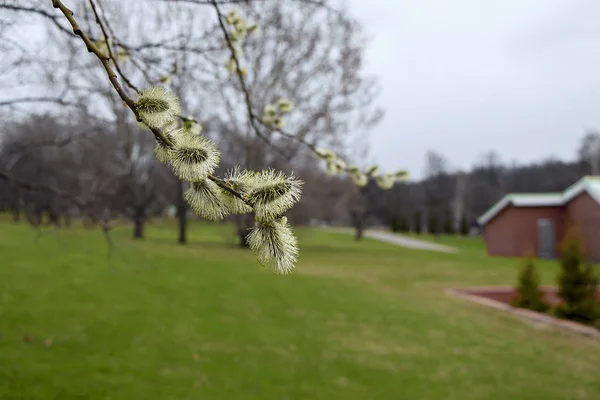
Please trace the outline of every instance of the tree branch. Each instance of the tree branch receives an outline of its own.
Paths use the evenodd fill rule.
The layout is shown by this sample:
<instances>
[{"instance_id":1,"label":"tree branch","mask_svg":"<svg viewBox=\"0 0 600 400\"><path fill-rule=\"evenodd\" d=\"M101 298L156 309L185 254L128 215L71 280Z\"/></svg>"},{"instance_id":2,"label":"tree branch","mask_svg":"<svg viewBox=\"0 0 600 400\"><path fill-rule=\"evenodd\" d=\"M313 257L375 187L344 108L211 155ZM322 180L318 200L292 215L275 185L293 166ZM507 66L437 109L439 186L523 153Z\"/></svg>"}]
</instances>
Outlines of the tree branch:
<instances>
[{"instance_id":1,"label":"tree branch","mask_svg":"<svg viewBox=\"0 0 600 400\"><path fill-rule=\"evenodd\" d=\"M85 208L84 207L83 203L73 196L67 193L61 191L51 186L45 185L34 185L27 182L15 179L11 177L6 173L0 172L0 179L9 183L13 184L21 189L32 191L45 191L57 196L68 200L74 204L81 209Z\"/></svg>"},{"instance_id":2,"label":"tree branch","mask_svg":"<svg viewBox=\"0 0 600 400\"><path fill-rule=\"evenodd\" d=\"M73 15L73 11L68 8L59 0L52 0L53 7L59 9L69 22L72 27L74 34L80 37L85 44L88 51L94 54L101 62L113 87L119 96L133 112L138 122L142 122L142 120L137 110L136 102L129 96L121 85L116 74L110 64L110 58L103 54L79 26ZM166 144L172 146L171 140L170 142L161 131L153 128L151 130L157 139Z\"/></svg>"},{"instance_id":3,"label":"tree branch","mask_svg":"<svg viewBox=\"0 0 600 400\"><path fill-rule=\"evenodd\" d=\"M274 129L271 125L267 124L254 112L250 93L243 74L240 68L239 58L238 58L229 33L223 21L223 16L218 5L225 3L215 0L209 0L217 14L219 26L224 36L232 57L236 67L236 73L243 93L250 125L258 137L264 140L268 145L276 150L286 159L290 159L293 155L286 153L272 144L268 137L261 132L256 122L258 122L265 127L280 134L285 137L305 146L311 151L318 156L317 150L316 146L306 141L301 137L287 132L282 129ZM175 1L190 2L196 4L208 4L203 0L196 1L186 0L177 0ZM321 6L325 6L325 2L321 1L314 1L302 0L302 1L315 4L316 3ZM344 168L344 172L350 172L348 168Z\"/></svg>"},{"instance_id":4,"label":"tree branch","mask_svg":"<svg viewBox=\"0 0 600 400\"><path fill-rule=\"evenodd\" d=\"M105 17L103 23L98 13L96 7L94 0L89 0L91 7L95 17L96 22L100 27L108 50L109 56L112 60L114 64L117 71L127 86L128 86L138 94L141 92L125 75L122 71L119 65L117 58L113 55L112 48L109 35L105 26L111 31L111 36L115 36ZM102 7L100 1L98 4ZM104 12L103 8L102 10L103 14Z\"/></svg>"},{"instance_id":5,"label":"tree branch","mask_svg":"<svg viewBox=\"0 0 600 400\"><path fill-rule=\"evenodd\" d=\"M57 27L62 31L69 34L71 33L70 31L58 22L58 18L43 10L37 8L5 4L0 4L0 9L7 9L12 11L23 12L29 12L37 14L42 16L48 19Z\"/></svg>"},{"instance_id":6,"label":"tree branch","mask_svg":"<svg viewBox=\"0 0 600 400\"><path fill-rule=\"evenodd\" d=\"M73 12L64 5L61 0L52 0L53 7L59 9L67 19L73 28L73 33L81 38L85 44L89 52L93 53L102 63L109 78L114 88L128 107L135 115L137 120L141 122L140 116L137 110L135 101L129 97L120 84L118 80L117 76L110 65L110 58L103 54L99 50L80 27L73 16ZM226 181L213 175L207 177L222 188L243 201L247 204L252 207L252 205L242 194L237 191ZM151 128L151 130L157 139L161 141L166 145L170 147L174 146L173 142L165 136L161 129Z\"/></svg>"},{"instance_id":7,"label":"tree branch","mask_svg":"<svg viewBox=\"0 0 600 400\"><path fill-rule=\"evenodd\" d=\"M43 96L39 97L29 97L0 101L0 107L13 105L23 103L53 103L64 106L77 106L80 104L76 103L67 101L59 97L52 97Z\"/></svg>"},{"instance_id":8,"label":"tree branch","mask_svg":"<svg viewBox=\"0 0 600 400\"><path fill-rule=\"evenodd\" d=\"M283 154L285 153L272 144L269 138L261 132L256 122L255 115L253 108L250 94L243 75L240 68L239 58L237 56L229 33L223 21L223 16L221 12L217 0L210 0L216 12L219 25L224 36L232 57L235 63L236 68L236 72L244 98L250 125L256 135L271 147Z\"/></svg>"}]
</instances>

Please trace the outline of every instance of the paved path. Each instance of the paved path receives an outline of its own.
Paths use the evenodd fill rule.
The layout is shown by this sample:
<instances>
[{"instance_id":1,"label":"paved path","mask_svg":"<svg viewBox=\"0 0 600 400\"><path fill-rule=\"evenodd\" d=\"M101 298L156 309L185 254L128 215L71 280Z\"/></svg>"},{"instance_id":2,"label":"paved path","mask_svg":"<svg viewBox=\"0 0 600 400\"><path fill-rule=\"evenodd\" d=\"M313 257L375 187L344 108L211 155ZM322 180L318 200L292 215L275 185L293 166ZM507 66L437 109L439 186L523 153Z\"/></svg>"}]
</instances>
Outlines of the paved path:
<instances>
[{"instance_id":1,"label":"paved path","mask_svg":"<svg viewBox=\"0 0 600 400\"><path fill-rule=\"evenodd\" d=\"M363 236L389 243L408 248L418 249L449 253L455 253L459 250L455 248L439 244L424 241L412 238L402 235L384 231L374 230L366 230ZM335 229L335 231L354 234L354 229L343 228L341 229Z\"/></svg>"}]
</instances>

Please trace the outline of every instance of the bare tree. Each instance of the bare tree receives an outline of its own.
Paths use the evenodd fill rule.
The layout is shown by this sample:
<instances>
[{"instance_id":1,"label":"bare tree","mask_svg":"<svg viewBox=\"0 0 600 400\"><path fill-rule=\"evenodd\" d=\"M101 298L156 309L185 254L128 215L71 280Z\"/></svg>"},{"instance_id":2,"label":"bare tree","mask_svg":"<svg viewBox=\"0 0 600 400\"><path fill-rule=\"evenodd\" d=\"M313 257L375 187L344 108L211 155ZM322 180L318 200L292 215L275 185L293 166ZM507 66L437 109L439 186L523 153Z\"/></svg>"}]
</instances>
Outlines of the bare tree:
<instances>
[{"instance_id":1,"label":"bare tree","mask_svg":"<svg viewBox=\"0 0 600 400\"><path fill-rule=\"evenodd\" d=\"M426 233L431 232L436 234L441 231L444 215L444 209L441 205L442 193L441 186L447 174L448 162L444 156L430 149L426 154L425 181L423 189L423 199L421 215L422 217L422 223L421 232Z\"/></svg>"},{"instance_id":2,"label":"bare tree","mask_svg":"<svg viewBox=\"0 0 600 400\"><path fill-rule=\"evenodd\" d=\"M589 166L589 172L593 175L600 175L600 133L596 131L590 131L582 138L581 145L579 151L579 158Z\"/></svg>"},{"instance_id":3,"label":"bare tree","mask_svg":"<svg viewBox=\"0 0 600 400\"><path fill-rule=\"evenodd\" d=\"M290 172L301 167L297 158L303 148L337 168L338 172L354 174L363 183L364 171L344 163L333 153L316 147L323 146L344 149L344 137L350 130L363 129L377 122L382 113L372 103L377 93L375 82L360 71L363 43L359 25L342 10L333 11L323 2L292 2L284 6L277 2L244 2L237 13L221 1L152 2L156 7L145 7L146 2L89 1L78 3L75 14L60 0L52 0L53 13L34 2L9 1L0 8L20 15L15 19L2 20L2 29L29 17L45 20L53 30L49 35L54 51L45 46L46 61L30 66L43 72L46 82L39 87L66 87L70 92L58 91L61 101L82 105L80 115L112 124L104 133L105 142L69 148L71 158L62 159L45 150L36 159L20 161L18 174L32 178L41 167L49 172L42 179L57 187L70 182L78 204L85 204L97 219L126 214L134 220L134 236L142 236L145 217L160 210L165 198L162 170L149 154L152 146L157 159L171 167L180 180L191 183L184 197L196 213L210 219L221 219L230 214L255 212L249 242L262 264L271 266L278 272L289 272L297 258L296 240L283 214L300 198L301 182ZM201 110L200 118L207 127L216 128L220 135L200 135L188 125L187 113L196 114ZM177 85L178 97L157 83L169 84L182 69L188 73ZM47 101L41 96L5 100L8 105ZM133 119L149 130L155 141L142 139ZM75 176L62 176L60 169L66 165L77 168ZM116 104L125 105L129 115L117 110L110 98L119 96ZM199 13L189 13L190 6L210 5ZM393 175L380 177L386 187L393 185ZM222 158L215 140L220 140L228 155ZM247 169L224 171L224 167L240 164ZM261 38L252 35L259 24L264 29ZM27 202L52 209L40 199ZM289 173L256 169L272 166ZM69 33L68 40L57 40L57 34ZM113 96L105 91L109 83ZM17 179L8 179L14 184L21 185ZM179 120L182 129L173 126ZM190 43L203 43L201 48Z\"/></svg>"},{"instance_id":4,"label":"bare tree","mask_svg":"<svg viewBox=\"0 0 600 400\"><path fill-rule=\"evenodd\" d=\"M466 198L468 186L468 176L464 172L460 171L456 173L455 180L455 184L453 197L452 202L452 224L453 232L456 233L460 232L461 224L465 216L466 206Z\"/></svg>"},{"instance_id":5,"label":"bare tree","mask_svg":"<svg viewBox=\"0 0 600 400\"><path fill-rule=\"evenodd\" d=\"M355 129L364 129L377 122L382 113L374 104L377 88L374 80L363 76L361 68L364 43L360 27L343 12L332 14L318 6L300 6L294 3L266 2L250 4L246 11L257 16L257 22L263 27L261 35L249 41L244 51L249 62L249 75L242 88L238 79L224 81L217 79L212 103L213 117L230 155L247 168L261 168L271 165L290 171L299 169L302 163L297 160L303 147L329 146L344 149L344 143L351 126ZM275 130L263 123L264 110L280 98L289 96L296 104L286 123L295 130L279 129ZM237 221L240 244L245 245L247 231L254 221L246 216L238 216ZM257 117L257 124L249 123L245 115L234 110L245 106ZM214 67L215 76L223 75L222 65ZM266 139L272 145L273 151L263 145Z\"/></svg>"}]
</instances>

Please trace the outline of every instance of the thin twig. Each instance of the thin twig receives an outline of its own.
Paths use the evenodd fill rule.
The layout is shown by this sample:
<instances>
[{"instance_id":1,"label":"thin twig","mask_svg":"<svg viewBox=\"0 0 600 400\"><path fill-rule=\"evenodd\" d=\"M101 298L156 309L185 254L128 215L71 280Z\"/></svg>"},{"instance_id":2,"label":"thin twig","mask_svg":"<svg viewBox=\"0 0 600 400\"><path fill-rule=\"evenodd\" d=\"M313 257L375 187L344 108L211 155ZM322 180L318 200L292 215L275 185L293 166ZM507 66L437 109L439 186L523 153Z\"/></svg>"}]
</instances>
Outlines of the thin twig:
<instances>
[{"instance_id":1,"label":"thin twig","mask_svg":"<svg viewBox=\"0 0 600 400\"><path fill-rule=\"evenodd\" d=\"M251 97L243 75L240 68L239 58L237 56L229 33L223 21L223 16L216 0L211 0L213 6L216 12L219 25L226 40L227 45L231 52L231 56L233 59L235 64L237 76L243 93L250 124L255 134L269 145L274 148L268 137L261 132L254 117L255 113L253 111Z\"/></svg>"},{"instance_id":2,"label":"thin twig","mask_svg":"<svg viewBox=\"0 0 600 400\"><path fill-rule=\"evenodd\" d=\"M68 8L59 0L52 0L53 7L59 9L71 24L74 34L80 37L85 44L88 51L94 54L101 62L105 70L112 85L117 92L122 101L124 101L134 114L138 122L142 121L135 102L126 92L121 85L115 72L110 63L110 58L103 54L98 48L90 39L86 33L80 28L73 16L73 11ZM159 129L150 129L157 139L171 147L173 144Z\"/></svg>"},{"instance_id":3,"label":"thin twig","mask_svg":"<svg viewBox=\"0 0 600 400\"><path fill-rule=\"evenodd\" d=\"M50 193L58 197L63 198L69 201L74 204L81 209L85 208L84 207L83 203L75 197L67 193L61 191L51 186L45 185L41 185L33 184L23 181L15 179L11 177L7 174L0 172L0 179L16 186L21 189L32 191L45 191Z\"/></svg>"},{"instance_id":4,"label":"thin twig","mask_svg":"<svg viewBox=\"0 0 600 400\"><path fill-rule=\"evenodd\" d=\"M69 30L62 25L58 22L58 18L43 10L37 8L31 7L20 6L7 4L0 4L0 9L6 9L19 12L19 11L35 13L40 15L48 19L57 27L63 32L70 33Z\"/></svg>"},{"instance_id":5,"label":"thin twig","mask_svg":"<svg viewBox=\"0 0 600 400\"><path fill-rule=\"evenodd\" d=\"M92 10L95 16L95 20L100 27L108 50L109 56L112 60L114 64L117 71L127 86L128 86L138 94L142 93L126 76L122 71L118 62L117 57L113 54L112 47L110 43L110 38L107 32L107 27L110 32L113 38L115 37L114 33L108 24L108 20L104 17L104 22L103 24L102 19L97 11L96 6L93 0L89 0ZM98 2L99 6L102 10L103 16L105 12L99 0Z\"/></svg>"},{"instance_id":6,"label":"thin twig","mask_svg":"<svg viewBox=\"0 0 600 400\"><path fill-rule=\"evenodd\" d=\"M254 112L252 104L250 92L245 82L244 76L240 68L240 64L228 31L223 21L223 17L218 4L233 3L241 3L238 1L233 0L229 1L227 0L220 1L214 0L210 0L210 4L212 4L217 14L220 28L226 40L227 45L231 53L231 56L234 61L236 69L236 74L240 83L241 90L243 92L250 124L257 135L264 140L273 148L283 154L283 151L273 145L270 141L260 130L257 125L257 122L263 126L287 138L305 146L319 158L324 158L319 153L317 148L314 144L307 142L304 138L290 133L280 128L275 128L270 124L265 123L265 121ZM340 13L327 5L326 1L322 0L297 0L297 1L325 8L334 13ZM195 4L207 4L209 0L174 0L172 1ZM356 172L353 168L347 166L341 170L348 173L352 173ZM283 156L288 159L294 155L288 154Z\"/></svg>"},{"instance_id":7,"label":"thin twig","mask_svg":"<svg viewBox=\"0 0 600 400\"><path fill-rule=\"evenodd\" d=\"M220 27L225 39L236 67L236 74L240 83L241 89L244 95L248 116L251 126L256 134L258 136L267 142L267 144L276 150L286 159L290 159L293 155L286 153L272 144L269 139L262 133L257 124L257 122L263 126L305 146L318 156L316 145L307 142L302 138L287 132L282 129L276 129L272 126L266 123L254 112L250 93L245 81L243 74L240 68L240 64L228 31L223 22L223 16L219 7L219 3L224 3L216 0L210 0L217 14ZM205 4L205 3L191 1L191 3L198 4ZM322 6L325 4L318 4ZM186 0L180 0L186 2Z\"/></svg>"},{"instance_id":8,"label":"thin twig","mask_svg":"<svg viewBox=\"0 0 600 400\"><path fill-rule=\"evenodd\" d=\"M58 104L64 106L79 106L79 104L71 102L65 100L61 97L52 97L42 96L40 97L27 97L2 101L0 101L0 107L13 105L23 103L36 103L34 102L43 103L53 103Z\"/></svg>"},{"instance_id":9,"label":"thin twig","mask_svg":"<svg viewBox=\"0 0 600 400\"><path fill-rule=\"evenodd\" d=\"M73 28L73 33L81 38L85 44L89 52L93 53L102 63L112 85L120 97L134 114L140 123L141 120L135 101L129 97L120 84L116 75L110 64L110 59L100 52L99 50L80 27L73 16L73 12L64 5L61 0L52 0L53 7L59 9L67 19ZM241 193L237 191L226 181L213 175L207 177L214 182L220 187L237 197L252 207L252 204ZM167 146L173 148L175 144L160 129L150 128L155 137Z\"/></svg>"}]
</instances>

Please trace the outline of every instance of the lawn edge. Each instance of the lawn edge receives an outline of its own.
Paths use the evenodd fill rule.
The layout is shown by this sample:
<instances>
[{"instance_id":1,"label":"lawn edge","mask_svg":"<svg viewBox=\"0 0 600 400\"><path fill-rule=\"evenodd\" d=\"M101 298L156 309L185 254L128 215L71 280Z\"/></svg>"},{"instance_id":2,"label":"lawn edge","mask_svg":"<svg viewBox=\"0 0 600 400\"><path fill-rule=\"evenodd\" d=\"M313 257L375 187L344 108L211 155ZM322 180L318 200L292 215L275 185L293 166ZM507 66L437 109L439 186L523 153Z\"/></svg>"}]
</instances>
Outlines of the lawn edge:
<instances>
[{"instance_id":1,"label":"lawn edge","mask_svg":"<svg viewBox=\"0 0 600 400\"><path fill-rule=\"evenodd\" d=\"M561 319L545 314L521 308L515 307L502 302L478 296L474 294L466 293L461 290L468 290L473 291L482 290L506 290L508 287L489 286L491 287L479 287L449 288L445 289L445 293L451 296L467 300L485 306L500 310L524 319L535 322L540 322L546 324L586 336L600 339L600 331L592 327L575 322Z\"/></svg>"}]
</instances>

